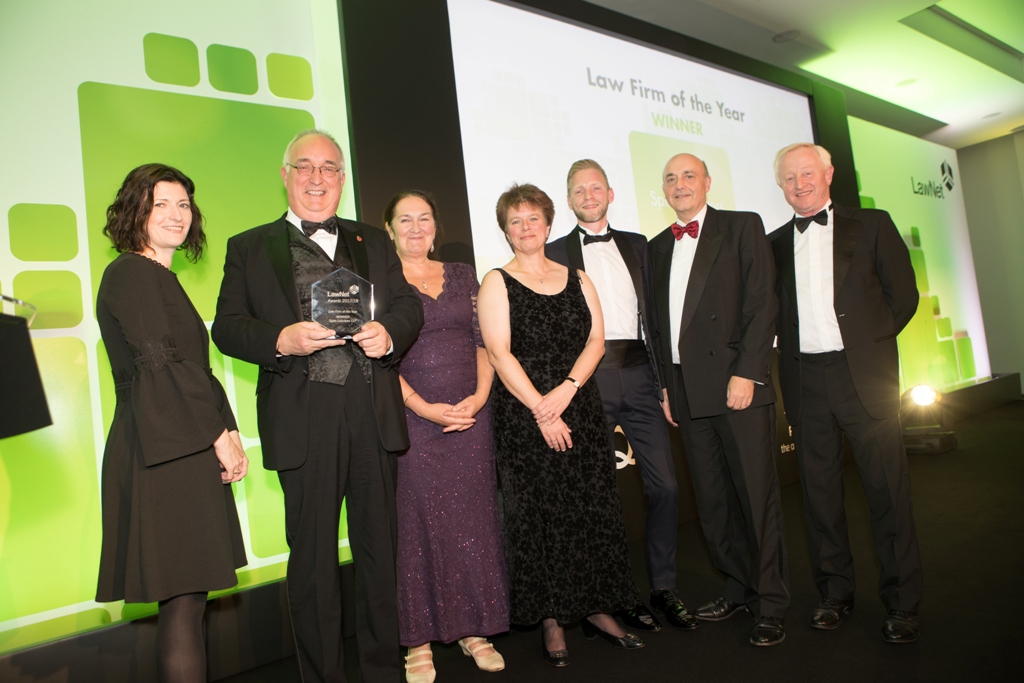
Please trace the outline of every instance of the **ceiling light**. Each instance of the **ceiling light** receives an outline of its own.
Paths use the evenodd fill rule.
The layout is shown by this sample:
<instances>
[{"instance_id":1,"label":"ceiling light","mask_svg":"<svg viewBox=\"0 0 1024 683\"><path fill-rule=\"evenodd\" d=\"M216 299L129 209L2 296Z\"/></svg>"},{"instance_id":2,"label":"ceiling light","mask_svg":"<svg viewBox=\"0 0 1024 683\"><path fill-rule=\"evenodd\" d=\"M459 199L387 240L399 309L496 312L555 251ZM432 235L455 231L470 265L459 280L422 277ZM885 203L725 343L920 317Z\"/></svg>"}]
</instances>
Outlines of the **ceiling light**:
<instances>
[{"instance_id":1,"label":"ceiling light","mask_svg":"<svg viewBox=\"0 0 1024 683\"><path fill-rule=\"evenodd\" d=\"M774 43L784 43L792 41L799 37L801 34L800 30L792 29L776 34L772 39Z\"/></svg>"},{"instance_id":2,"label":"ceiling light","mask_svg":"<svg viewBox=\"0 0 1024 683\"><path fill-rule=\"evenodd\" d=\"M1019 81L1024 82L1024 53L985 32L937 5L934 4L900 20L901 23L959 52Z\"/></svg>"},{"instance_id":3,"label":"ceiling light","mask_svg":"<svg viewBox=\"0 0 1024 683\"><path fill-rule=\"evenodd\" d=\"M917 82L917 78L910 78L902 81L896 84L897 87L905 87L913 84Z\"/></svg>"},{"instance_id":4,"label":"ceiling light","mask_svg":"<svg viewBox=\"0 0 1024 683\"><path fill-rule=\"evenodd\" d=\"M1001 115L1002 112L993 112L982 117L985 119L993 118L997 116Z\"/></svg>"}]
</instances>

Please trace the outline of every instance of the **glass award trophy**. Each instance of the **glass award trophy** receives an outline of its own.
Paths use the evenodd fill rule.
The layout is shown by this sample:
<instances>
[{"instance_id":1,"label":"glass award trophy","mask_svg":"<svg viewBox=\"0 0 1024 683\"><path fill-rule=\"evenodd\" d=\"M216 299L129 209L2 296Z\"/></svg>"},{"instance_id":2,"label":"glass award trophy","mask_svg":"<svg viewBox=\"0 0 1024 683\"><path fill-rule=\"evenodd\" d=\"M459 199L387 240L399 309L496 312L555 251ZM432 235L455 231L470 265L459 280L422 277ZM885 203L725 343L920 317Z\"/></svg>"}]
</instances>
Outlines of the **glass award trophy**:
<instances>
[{"instance_id":1,"label":"glass award trophy","mask_svg":"<svg viewBox=\"0 0 1024 683\"><path fill-rule=\"evenodd\" d=\"M374 319L373 284L345 268L340 268L312 284L311 290L311 319L326 328L334 330L337 337L349 339L367 322Z\"/></svg>"}]
</instances>

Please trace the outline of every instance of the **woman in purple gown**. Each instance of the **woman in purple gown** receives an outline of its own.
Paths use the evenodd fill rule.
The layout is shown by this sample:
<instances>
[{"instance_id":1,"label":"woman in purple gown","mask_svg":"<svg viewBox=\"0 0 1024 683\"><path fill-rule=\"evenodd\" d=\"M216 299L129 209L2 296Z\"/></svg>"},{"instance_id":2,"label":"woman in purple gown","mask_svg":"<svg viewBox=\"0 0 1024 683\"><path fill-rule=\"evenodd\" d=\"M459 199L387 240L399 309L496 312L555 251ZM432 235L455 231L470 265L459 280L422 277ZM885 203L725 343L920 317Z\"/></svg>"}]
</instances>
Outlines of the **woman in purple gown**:
<instances>
[{"instance_id":1,"label":"woman in purple gown","mask_svg":"<svg viewBox=\"0 0 1024 683\"><path fill-rule=\"evenodd\" d=\"M400 373L412 447L398 459L398 575L400 642L410 650L405 662L408 683L431 683L436 674L432 661L431 641L458 642L462 650L484 671L500 671L505 663L485 637L508 631L508 595L496 498L497 490L488 399L494 374L482 345L476 314L477 281L472 266L459 263L443 263L429 259L437 232L437 210L432 198L421 191L399 192L384 211L384 226L393 240L408 282L421 294L426 320L418 339L401 360Z\"/></svg>"}]
</instances>

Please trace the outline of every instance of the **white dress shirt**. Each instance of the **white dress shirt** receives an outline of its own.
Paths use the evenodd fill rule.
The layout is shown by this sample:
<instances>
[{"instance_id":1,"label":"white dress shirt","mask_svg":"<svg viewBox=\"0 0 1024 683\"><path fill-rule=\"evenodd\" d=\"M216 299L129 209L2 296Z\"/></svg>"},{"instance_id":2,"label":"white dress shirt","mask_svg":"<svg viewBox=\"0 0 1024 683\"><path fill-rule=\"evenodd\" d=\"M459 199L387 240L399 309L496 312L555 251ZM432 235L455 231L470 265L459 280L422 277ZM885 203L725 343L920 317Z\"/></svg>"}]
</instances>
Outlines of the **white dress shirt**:
<instances>
[{"instance_id":1,"label":"white dress shirt","mask_svg":"<svg viewBox=\"0 0 1024 683\"><path fill-rule=\"evenodd\" d=\"M582 228L580 238L585 269L597 292L604 319L605 339L610 340L636 340L638 336L638 301L631 276L615 241L595 242L586 245L582 243L583 237L594 233ZM596 235L608 234L608 225Z\"/></svg>"},{"instance_id":2,"label":"white dress shirt","mask_svg":"<svg viewBox=\"0 0 1024 683\"><path fill-rule=\"evenodd\" d=\"M834 211L829 207L827 225L822 225L811 220L805 232L794 230L794 256L799 324L800 348L801 353L820 353L842 350L844 346L834 307L833 251L834 235Z\"/></svg>"},{"instance_id":3,"label":"white dress shirt","mask_svg":"<svg viewBox=\"0 0 1024 683\"><path fill-rule=\"evenodd\" d=\"M669 294L669 308L671 332L672 356L673 363L680 364L679 349L681 319L686 295L686 291L699 239L703 236L707 206L706 204L693 219L698 222L698 233L697 238L692 238L688 235L683 235L681 239L676 240L673 250L670 271Z\"/></svg>"},{"instance_id":4,"label":"white dress shirt","mask_svg":"<svg viewBox=\"0 0 1024 683\"><path fill-rule=\"evenodd\" d=\"M329 233L325 230L317 230L309 238L321 248L333 263L337 245L338 235ZM292 224L302 233L301 220L289 207L286 218L286 221Z\"/></svg>"}]
</instances>

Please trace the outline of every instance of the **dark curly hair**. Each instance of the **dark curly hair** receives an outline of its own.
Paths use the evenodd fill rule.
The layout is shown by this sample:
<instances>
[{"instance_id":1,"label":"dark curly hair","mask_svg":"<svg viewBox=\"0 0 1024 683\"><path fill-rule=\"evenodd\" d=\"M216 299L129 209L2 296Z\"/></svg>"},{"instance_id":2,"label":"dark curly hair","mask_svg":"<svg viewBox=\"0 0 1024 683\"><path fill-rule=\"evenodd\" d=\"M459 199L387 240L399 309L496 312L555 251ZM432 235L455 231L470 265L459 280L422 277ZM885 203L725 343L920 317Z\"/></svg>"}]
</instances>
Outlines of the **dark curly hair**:
<instances>
[{"instance_id":1,"label":"dark curly hair","mask_svg":"<svg viewBox=\"0 0 1024 683\"><path fill-rule=\"evenodd\" d=\"M383 226L386 231L394 218L398 203L407 197L416 197L422 199L429 207L435 223L435 230L434 247L438 248L443 243L444 233L435 199L429 192L416 189L407 189L397 193L390 199L385 208L382 216ZM432 258L433 254L427 256Z\"/></svg>"},{"instance_id":2,"label":"dark curly hair","mask_svg":"<svg viewBox=\"0 0 1024 683\"><path fill-rule=\"evenodd\" d=\"M153 206L155 186L161 182L175 183L183 187L189 199L192 217L192 222L185 240L179 248L185 251L187 260L195 263L199 260L206 243L206 238L203 228L203 218L194 198L195 187L193 181L179 170L166 165L153 163L140 166L132 170L126 177L113 202L108 208L106 214L107 221L102 233L109 238L117 252L141 252L150 244L147 225Z\"/></svg>"}]
</instances>

